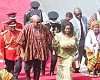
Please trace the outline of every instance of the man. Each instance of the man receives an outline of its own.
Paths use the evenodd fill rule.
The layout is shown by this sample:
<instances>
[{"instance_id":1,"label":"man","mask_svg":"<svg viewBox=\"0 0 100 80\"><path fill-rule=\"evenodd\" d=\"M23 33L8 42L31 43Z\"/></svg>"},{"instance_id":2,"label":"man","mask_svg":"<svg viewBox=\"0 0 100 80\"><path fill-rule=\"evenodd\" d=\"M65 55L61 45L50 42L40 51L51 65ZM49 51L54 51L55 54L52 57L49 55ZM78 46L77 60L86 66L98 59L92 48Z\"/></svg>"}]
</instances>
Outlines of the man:
<instances>
[{"instance_id":1,"label":"man","mask_svg":"<svg viewBox=\"0 0 100 80\"><path fill-rule=\"evenodd\" d=\"M4 56L5 63L6 67L5 67L9 73L10 71L14 76L15 80L18 80L18 76L21 70L22 66L22 61L20 57L19 55L18 57L16 50L18 46L19 45L15 42L17 37L18 36L20 31L17 31L16 28L16 22L10 21L6 23L8 27L8 30L7 30L3 32L1 32L2 34L0 40L0 50L1 56ZM15 68L14 70L14 66L15 64Z\"/></svg>"},{"instance_id":2,"label":"man","mask_svg":"<svg viewBox=\"0 0 100 80\"><path fill-rule=\"evenodd\" d=\"M30 22L30 11L38 10L39 12L38 16L39 15L41 19L41 22L43 22L43 18L42 11L39 9L38 9L40 5L40 3L36 1L33 1L30 3L31 9L27 11L24 15L24 26L29 20Z\"/></svg>"},{"instance_id":3,"label":"man","mask_svg":"<svg viewBox=\"0 0 100 80\"><path fill-rule=\"evenodd\" d=\"M42 60L47 60L48 58L48 45L51 43L52 39L52 35L50 31L46 26L41 24L41 21L39 16L37 15L33 15L31 18L32 23L25 25L25 26L22 30L17 39L17 42L21 48L20 47L21 51L21 56L23 60L24 62L25 60L25 65L24 69L26 74L26 80L31 80L30 77L30 71L31 67L33 67L34 77L33 79L35 80L39 80L40 72L41 59Z\"/></svg>"},{"instance_id":4,"label":"man","mask_svg":"<svg viewBox=\"0 0 100 80\"><path fill-rule=\"evenodd\" d=\"M4 22L2 22L1 35L2 35L8 31L8 24L11 20L11 22L16 24L16 25L15 29L19 32L20 32L22 28L22 24L16 20L16 14L18 13L12 12L8 13L7 12L8 18L8 20ZM18 78L18 76L21 70L22 66L22 61L20 57L17 61L16 59L15 65L14 76L16 79L17 80Z\"/></svg>"},{"instance_id":5,"label":"man","mask_svg":"<svg viewBox=\"0 0 100 80\"><path fill-rule=\"evenodd\" d=\"M73 18L73 14L71 12L67 12L66 15L65 19L62 19L61 22L61 26L66 22L71 20Z\"/></svg>"},{"instance_id":6,"label":"man","mask_svg":"<svg viewBox=\"0 0 100 80\"><path fill-rule=\"evenodd\" d=\"M74 16L75 16L71 21L74 26L74 30L76 31L78 37L79 43L79 50L78 48L79 52L79 54L75 57L79 59L75 59L79 61L80 64L83 56L84 56L87 61L87 59L86 54L84 49L85 37L86 37L88 28L87 27L87 18L84 16L82 16L82 12L80 8L78 8L78 7L74 9ZM75 68L74 67L75 72L79 72L79 67Z\"/></svg>"},{"instance_id":7,"label":"man","mask_svg":"<svg viewBox=\"0 0 100 80\"><path fill-rule=\"evenodd\" d=\"M20 22L16 21L16 14L18 13L12 12L11 12L7 14L8 16L8 20L4 22L2 22L2 25L1 32L5 32L3 31L8 30L8 24L6 24L10 21L11 21L15 22L16 26L16 30L20 31L22 28L22 24Z\"/></svg>"},{"instance_id":8,"label":"man","mask_svg":"<svg viewBox=\"0 0 100 80\"><path fill-rule=\"evenodd\" d=\"M50 30L54 37L55 35L55 34L61 31L61 23L60 25L58 21L57 20L57 19L59 16L59 14L57 12L53 11L52 11L48 13L49 20L47 20L45 24ZM50 73L51 76L54 75L54 71L56 64L57 60L57 56L56 55L52 49L52 44L50 44L49 47L49 49L51 53L51 60ZM42 61L42 67L41 71L44 76L45 72L46 61Z\"/></svg>"},{"instance_id":9,"label":"man","mask_svg":"<svg viewBox=\"0 0 100 80\"><path fill-rule=\"evenodd\" d=\"M91 22L96 21L94 20L100 21L100 8L98 8L97 12L92 15L88 21L88 28L90 28Z\"/></svg>"}]
</instances>

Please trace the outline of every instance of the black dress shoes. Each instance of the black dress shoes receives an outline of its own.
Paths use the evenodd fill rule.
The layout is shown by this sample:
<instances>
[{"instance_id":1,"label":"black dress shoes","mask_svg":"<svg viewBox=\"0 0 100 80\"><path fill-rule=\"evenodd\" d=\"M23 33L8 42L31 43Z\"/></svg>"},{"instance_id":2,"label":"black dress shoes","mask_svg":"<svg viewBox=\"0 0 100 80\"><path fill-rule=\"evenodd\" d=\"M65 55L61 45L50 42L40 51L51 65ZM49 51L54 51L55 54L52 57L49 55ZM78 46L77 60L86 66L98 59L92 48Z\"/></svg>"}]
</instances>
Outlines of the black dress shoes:
<instances>
[{"instance_id":1,"label":"black dress shoes","mask_svg":"<svg viewBox=\"0 0 100 80\"><path fill-rule=\"evenodd\" d=\"M45 71L43 70L41 70L42 75L45 75Z\"/></svg>"},{"instance_id":2,"label":"black dress shoes","mask_svg":"<svg viewBox=\"0 0 100 80\"><path fill-rule=\"evenodd\" d=\"M50 76L53 76L54 74L54 72L50 72Z\"/></svg>"}]
</instances>

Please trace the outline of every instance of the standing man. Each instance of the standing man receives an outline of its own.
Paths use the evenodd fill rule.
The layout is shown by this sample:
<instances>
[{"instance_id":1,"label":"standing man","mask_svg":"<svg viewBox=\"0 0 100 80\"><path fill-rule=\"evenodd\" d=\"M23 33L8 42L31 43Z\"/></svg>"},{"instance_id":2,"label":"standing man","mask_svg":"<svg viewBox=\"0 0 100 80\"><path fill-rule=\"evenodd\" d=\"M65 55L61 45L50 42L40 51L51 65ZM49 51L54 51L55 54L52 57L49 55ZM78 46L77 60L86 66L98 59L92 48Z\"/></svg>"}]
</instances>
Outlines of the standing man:
<instances>
[{"instance_id":1,"label":"standing man","mask_svg":"<svg viewBox=\"0 0 100 80\"><path fill-rule=\"evenodd\" d=\"M62 27L64 23L71 20L73 18L73 14L71 12L67 12L64 20L63 18L61 21L61 25Z\"/></svg>"},{"instance_id":2,"label":"standing man","mask_svg":"<svg viewBox=\"0 0 100 80\"><path fill-rule=\"evenodd\" d=\"M57 20L57 19L59 16L59 14L57 12L53 11L52 11L48 13L49 20L47 20L45 24L50 30L54 37L55 35L55 34L61 31L61 23L60 25L58 21ZM50 44L49 47L49 49L51 53L51 60L50 73L51 76L54 75L54 71L56 64L57 60L57 56L52 49L52 44ZM42 70L41 71L44 76L45 72L46 61L42 61Z\"/></svg>"},{"instance_id":3,"label":"standing man","mask_svg":"<svg viewBox=\"0 0 100 80\"><path fill-rule=\"evenodd\" d=\"M80 8L79 9L78 7L74 9L74 16L75 16L71 21L74 26L74 30L76 31L78 37L79 43L79 50L78 48L79 52L79 55L78 53L77 59L79 62L80 64L83 56L84 56L87 61L87 59L86 54L84 49L85 39L85 38L87 34L88 29L87 24L87 18L84 16L82 16L82 12ZM79 68L74 68L74 69L76 73L79 72Z\"/></svg>"},{"instance_id":4,"label":"standing man","mask_svg":"<svg viewBox=\"0 0 100 80\"><path fill-rule=\"evenodd\" d=\"M1 35L6 34L4 33L8 32L9 25L7 24L10 22L14 23L16 26L15 25L15 30L16 32L20 32L22 28L23 27L21 23L16 20L16 14L18 13L12 12L8 13L7 12L8 18L8 20L4 22L2 22ZM16 80L18 80L18 76L21 71L22 65L22 59L20 57L19 59L15 61L15 65L14 76Z\"/></svg>"},{"instance_id":5,"label":"standing man","mask_svg":"<svg viewBox=\"0 0 100 80\"><path fill-rule=\"evenodd\" d=\"M20 56L17 55L16 49L18 46L17 42L16 44L16 39L19 34L20 31L16 30L16 22L10 21L6 23L8 27L8 31L7 29L5 33L5 31L0 33L2 33L0 40L0 52L2 56L4 56L5 63L6 67L5 67L9 73L10 71L14 76L15 80L18 80L18 76L21 70L22 66L22 58L21 60ZM14 70L14 66L15 64L15 68Z\"/></svg>"},{"instance_id":6,"label":"standing man","mask_svg":"<svg viewBox=\"0 0 100 80\"><path fill-rule=\"evenodd\" d=\"M30 12L36 10L40 11L39 12L38 16L40 17L41 21L42 22L43 22L43 18L42 11L39 9L38 9L40 5L40 3L36 1L33 1L30 3L31 9L27 11L24 15L24 26L29 20L30 22Z\"/></svg>"},{"instance_id":7,"label":"standing man","mask_svg":"<svg viewBox=\"0 0 100 80\"><path fill-rule=\"evenodd\" d=\"M45 25L41 24L41 20L39 16L38 15L34 15L30 18L32 19L32 23L28 24L26 24L24 28L22 30L17 39L17 42L21 48L20 47L21 51L21 57L25 62L24 71L25 69L26 76L26 80L31 80L30 76L30 72L32 66L33 67L34 77L33 79L35 80L39 80L40 72L41 59L42 60L47 60L48 58L48 45L51 43L52 39L52 35L50 31Z\"/></svg>"}]
</instances>

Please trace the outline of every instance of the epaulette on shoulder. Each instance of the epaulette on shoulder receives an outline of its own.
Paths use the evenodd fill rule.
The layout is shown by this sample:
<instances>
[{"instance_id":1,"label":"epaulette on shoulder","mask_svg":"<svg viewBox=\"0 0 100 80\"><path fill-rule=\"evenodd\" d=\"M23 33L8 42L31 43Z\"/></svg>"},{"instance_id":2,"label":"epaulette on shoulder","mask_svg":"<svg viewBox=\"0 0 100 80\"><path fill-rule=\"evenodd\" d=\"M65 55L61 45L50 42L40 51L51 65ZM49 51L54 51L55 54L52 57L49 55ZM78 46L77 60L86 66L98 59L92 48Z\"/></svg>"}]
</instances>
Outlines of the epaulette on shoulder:
<instances>
[{"instance_id":1,"label":"epaulette on shoulder","mask_svg":"<svg viewBox=\"0 0 100 80\"><path fill-rule=\"evenodd\" d=\"M2 32L1 31L1 35L3 35L9 31L7 30L6 30Z\"/></svg>"},{"instance_id":2,"label":"epaulette on shoulder","mask_svg":"<svg viewBox=\"0 0 100 80\"><path fill-rule=\"evenodd\" d=\"M17 31L21 31L23 29L20 29L16 28Z\"/></svg>"},{"instance_id":3,"label":"epaulette on shoulder","mask_svg":"<svg viewBox=\"0 0 100 80\"><path fill-rule=\"evenodd\" d=\"M22 24L21 22L17 22L17 23Z\"/></svg>"},{"instance_id":4,"label":"epaulette on shoulder","mask_svg":"<svg viewBox=\"0 0 100 80\"><path fill-rule=\"evenodd\" d=\"M1 23L3 24L8 23L6 22L8 21L4 21L4 22Z\"/></svg>"},{"instance_id":5,"label":"epaulette on shoulder","mask_svg":"<svg viewBox=\"0 0 100 80\"><path fill-rule=\"evenodd\" d=\"M42 22L42 24L48 24L49 22L49 20Z\"/></svg>"}]
</instances>

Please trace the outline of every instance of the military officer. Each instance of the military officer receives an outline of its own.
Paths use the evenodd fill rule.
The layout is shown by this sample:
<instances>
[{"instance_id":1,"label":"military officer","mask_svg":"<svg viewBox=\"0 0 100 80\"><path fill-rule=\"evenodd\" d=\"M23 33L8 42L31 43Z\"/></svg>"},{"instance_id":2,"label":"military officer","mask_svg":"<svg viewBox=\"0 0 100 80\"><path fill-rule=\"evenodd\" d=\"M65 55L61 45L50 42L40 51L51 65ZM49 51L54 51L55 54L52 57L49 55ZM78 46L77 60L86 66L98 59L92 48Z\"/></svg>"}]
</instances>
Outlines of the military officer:
<instances>
[{"instance_id":1,"label":"military officer","mask_svg":"<svg viewBox=\"0 0 100 80\"><path fill-rule=\"evenodd\" d=\"M41 22L43 22L43 20L42 11L39 9L38 9L40 5L40 3L36 1L33 1L30 3L31 9L27 11L24 15L24 26L29 20L30 22L30 13L31 11L36 12L33 10L38 10L40 12L38 14L41 19Z\"/></svg>"},{"instance_id":2,"label":"military officer","mask_svg":"<svg viewBox=\"0 0 100 80\"><path fill-rule=\"evenodd\" d=\"M16 52L16 47L17 49L18 45L16 42L16 39L20 31L16 30L17 25L16 22L13 21L10 21L6 22L7 27L6 25L7 29L8 30L3 30L5 31L1 32L0 45L0 52L2 56L4 56L5 63L6 67L5 68L9 71L7 72L11 72L14 76L15 80L18 80L18 76L21 70L22 66L22 59L18 56ZM14 70L14 66L15 64L15 68Z\"/></svg>"},{"instance_id":3,"label":"military officer","mask_svg":"<svg viewBox=\"0 0 100 80\"><path fill-rule=\"evenodd\" d=\"M6 15L8 15L8 19L10 19L4 22L2 22L2 25L1 32L5 32L3 31L8 30L8 24L6 24L10 21L13 21L16 25L16 30L20 31L22 28L22 24L21 23L16 21L16 14L18 13L12 12L11 12Z\"/></svg>"},{"instance_id":4,"label":"military officer","mask_svg":"<svg viewBox=\"0 0 100 80\"><path fill-rule=\"evenodd\" d=\"M49 21L48 19L45 23L46 26L47 24L47 26L50 30L55 37L55 34L61 31L61 23L60 25L58 20L57 22L57 17L58 19L59 15L57 12L53 11L49 12L48 15ZM51 52L51 60L50 73L51 76L54 75L54 71L56 64L57 60L57 56L56 55L52 49L52 44L49 45L49 49ZM44 76L45 72L46 61L42 61L42 64L41 71Z\"/></svg>"}]
</instances>

